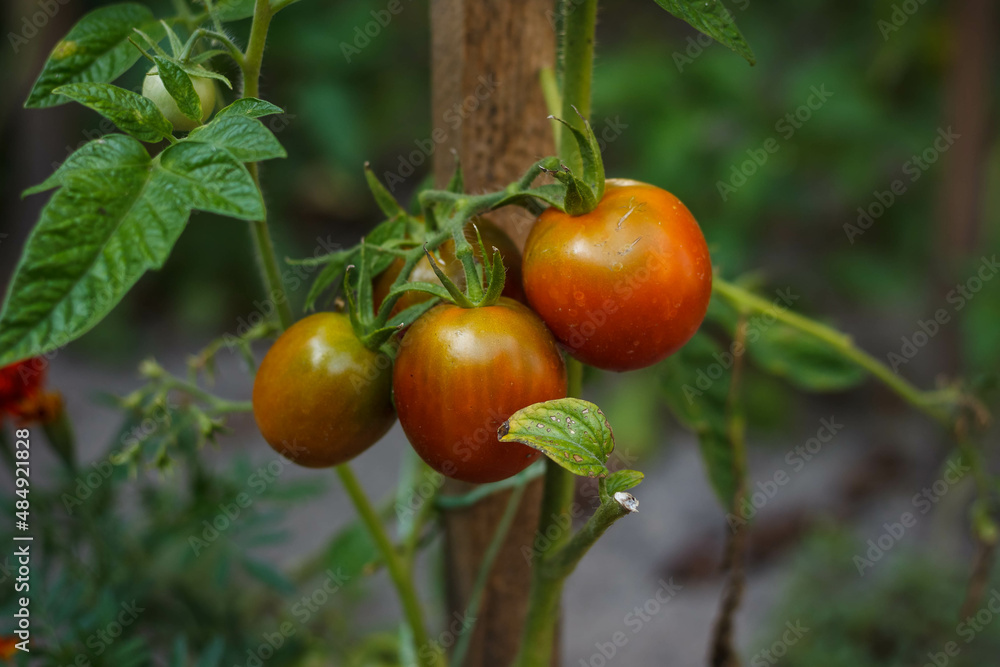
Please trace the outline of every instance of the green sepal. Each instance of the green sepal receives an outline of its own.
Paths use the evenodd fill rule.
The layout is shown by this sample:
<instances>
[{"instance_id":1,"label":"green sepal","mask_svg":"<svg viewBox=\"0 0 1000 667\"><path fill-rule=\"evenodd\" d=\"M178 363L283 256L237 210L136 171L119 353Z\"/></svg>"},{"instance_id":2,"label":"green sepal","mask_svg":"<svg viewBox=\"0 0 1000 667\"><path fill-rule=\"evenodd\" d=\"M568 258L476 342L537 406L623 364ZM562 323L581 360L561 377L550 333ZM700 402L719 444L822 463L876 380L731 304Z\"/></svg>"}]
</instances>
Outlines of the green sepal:
<instances>
[{"instance_id":1,"label":"green sepal","mask_svg":"<svg viewBox=\"0 0 1000 667\"><path fill-rule=\"evenodd\" d=\"M580 215L588 213L596 207L598 200L590 185L573 175L567 167L563 166L557 170L545 170L565 186L565 197L560 208L572 216Z\"/></svg>"},{"instance_id":2,"label":"green sepal","mask_svg":"<svg viewBox=\"0 0 1000 667\"><path fill-rule=\"evenodd\" d=\"M452 151L455 158L455 169L451 178L446 188L447 191L459 194L464 194L464 177L460 159L456 151Z\"/></svg>"},{"instance_id":3,"label":"green sepal","mask_svg":"<svg viewBox=\"0 0 1000 667\"><path fill-rule=\"evenodd\" d=\"M603 197L605 180L605 173L599 143L588 120L574 106L573 108L584 125L584 132L564 120L553 116L549 118L561 123L570 130L578 146L582 161L583 169L583 181L589 185L597 201Z\"/></svg>"},{"instance_id":4,"label":"green sepal","mask_svg":"<svg viewBox=\"0 0 1000 667\"><path fill-rule=\"evenodd\" d=\"M430 299L408 307L389 320L387 326L396 328L409 325L432 308L441 302L437 299Z\"/></svg>"},{"instance_id":5,"label":"green sepal","mask_svg":"<svg viewBox=\"0 0 1000 667\"><path fill-rule=\"evenodd\" d=\"M442 271L434 257L425 246L424 250L430 265L447 293L443 298L456 304L461 307L468 308L476 306L457 285ZM416 285L428 285L431 287L437 287L426 283L407 283L411 286ZM425 289L419 291L430 291Z\"/></svg>"},{"instance_id":6,"label":"green sepal","mask_svg":"<svg viewBox=\"0 0 1000 667\"><path fill-rule=\"evenodd\" d=\"M171 46L173 58L179 58L183 52L184 46L180 39L170 26L166 21L161 20L160 23L163 27L165 31Z\"/></svg>"},{"instance_id":7,"label":"green sepal","mask_svg":"<svg viewBox=\"0 0 1000 667\"><path fill-rule=\"evenodd\" d=\"M156 54L164 58L170 58L169 54L159 46L158 42L150 37L146 32L137 28L133 28L133 31L141 37ZM146 52L131 38L128 40L146 56Z\"/></svg>"},{"instance_id":8,"label":"green sepal","mask_svg":"<svg viewBox=\"0 0 1000 667\"><path fill-rule=\"evenodd\" d=\"M465 235L465 222L455 228L452 234L456 257L462 265L465 273L466 281L466 294L470 303L474 305L482 305L484 294L483 278L480 272L480 267L476 264L474 250Z\"/></svg>"},{"instance_id":9,"label":"green sepal","mask_svg":"<svg viewBox=\"0 0 1000 667\"><path fill-rule=\"evenodd\" d=\"M415 291L429 294L433 296L450 302L455 297L452 293L440 285L436 285L432 283L418 281L416 282L406 282L391 289L386 296L386 302L391 297L411 291Z\"/></svg>"},{"instance_id":10,"label":"green sepal","mask_svg":"<svg viewBox=\"0 0 1000 667\"><path fill-rule=\"evenodd\" d=\"M405 211L395 198L378 179L372 170L370 164L366 162L364 166L364 170L367 183L374 197L377 204L384 214L390 219L406 215Z\"/></svg>"},{"instance_id":11,"label":"green sepal","mask_svg":"<svg viewBox=\"0 0 1000 667\"><path fill-rule=\"evenodd\" d=\"M188 118L197 122L201 121L203 111L200 99L188 74L182 67L171 59L158 56L153 57L157 70L164 87L176 103L179 110Z\"/></svg>"}]
</instances>

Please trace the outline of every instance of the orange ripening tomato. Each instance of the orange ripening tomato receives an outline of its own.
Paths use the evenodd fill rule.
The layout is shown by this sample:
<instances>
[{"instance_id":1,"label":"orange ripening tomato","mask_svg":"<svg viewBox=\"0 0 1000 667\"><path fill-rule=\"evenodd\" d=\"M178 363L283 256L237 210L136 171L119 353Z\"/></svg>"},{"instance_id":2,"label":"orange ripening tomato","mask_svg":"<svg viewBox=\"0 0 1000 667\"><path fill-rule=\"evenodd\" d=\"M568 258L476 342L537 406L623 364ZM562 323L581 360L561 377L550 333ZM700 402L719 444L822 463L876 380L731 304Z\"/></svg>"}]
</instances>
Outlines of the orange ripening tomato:
<instances>
[{"instance_id":1,"label":"orange ripening tomato","mask_svg":"<svg viewBox=\"0 0 1000 667\"><path fill-rule=\"evenodd\" d=\"M465 308L442 303L426 313L413 324L402 339L393 374L393 386L400 423L414 449L431 467L447 476L468 482L483 483L501 480L518 473L538 458L539 452L522 444L498 442L497 429L516 411L535 403L565 397L567 389L565 365L555 340L538 317L524 305L503 296L493 307Z\"/></svg>"},{"instance_id":2,"label":"orange ripening tomato","mask_svg":"<svg viewBox=\"0 0 1000 667\"><path fill-rule=\"evenodd\" d=\"M712 266L705 238L693 216L673 194L654 186L627 180L608 180L603 198L592 212L574 217L551 207L540 215L527 239L523 266L524 286L530 306L539 314L563 346L577 359L604 370L623 371L648 367L677 351L695 334L705 316L712 291Z\"/></svg>"},{"instance_id":3,"label":"orange ripening tomato","mask_svg":"<svg viewBox=\"0 0 1000 667\"><path fill-rule=\"evenodd\" d=\"M392 376L390 360L383 354L366 348L356 336L346 314L324 312L312 315L299 321L282 334L267 353L257 372L252 397L254 416L264 438L278 452L300 465L316 468L338 465L358 455L379 440L396 421L391 399Z\"/></svg>"}]
</instances>

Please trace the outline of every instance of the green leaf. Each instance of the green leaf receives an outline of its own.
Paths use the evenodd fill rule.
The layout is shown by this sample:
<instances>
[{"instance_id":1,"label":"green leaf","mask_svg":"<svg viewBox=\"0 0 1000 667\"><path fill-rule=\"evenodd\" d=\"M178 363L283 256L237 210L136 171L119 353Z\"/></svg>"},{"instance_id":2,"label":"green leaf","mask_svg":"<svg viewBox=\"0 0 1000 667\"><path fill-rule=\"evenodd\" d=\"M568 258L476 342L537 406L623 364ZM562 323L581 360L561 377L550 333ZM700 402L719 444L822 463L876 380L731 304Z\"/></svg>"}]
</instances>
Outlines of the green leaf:
<instances>
[{"instance_id":1,"label":"green leaf","mask_svg":"<svg viewBox=\"0 0 1000 667\"><path fill-rule=\"evenodd\" d=\"M138 139L147 142L157 142L172 134L172 125L163 115L152 101L138 94L107 83L75 83L59 87L53 92L70 98L96 111L116 124L119 128Z\"/></svg>"},{"instance_id":2,"label":"green leaf","mask_svg":"<svg viewBox=\"0 0 1000 667\"><path fill-rule=\"evenodd\" d=\"M25 191L22 195L26 196L49 190L65 184L68 178L75 174L80 176L85 172L100 172L118 168L148 168L150 159L144 148L129 136L120 134L108 134L101 138L87 143L68 157L46 181Z\"/></svg>"},{"instance_id":3,"label":"green leaf","mask_svg":"<svg viewBox=\"0 0 1000 667\"><path fill-rule=\"evenodd\" d=\"M143 27L156 39L162 38L163 30L147 7L132 2L107 6L87 13L53 49L25 104L29 108L48 107L62 104L67 101L53 92L55 88L72 83L111 82L128 70L142 55L128 42L134 28Z\"/></svg>"},{"instance_id":4,"label":"green leaf","mask_svg":"<svg viewBox=\"0 0 1000 667\"><path fill-rule=\"evenodd\" d=\"M516 412L500 427L498 433L500 442L519 442L539 450L561 466L577 475L593 477L603 477L609 474L605 464L614 447L613 433L602 411L594 404L576 398L566 398L534 404Z\"/></svg>"},{"instance_id":5,"label":"green leaf","mask_svg":"<svg viewBox=\"0 0 1000 667\"><path fill-rule=\"evenodd\" d=\"M644 473L633 470L620 470L610 474L607 478L603 480L603 491L609 498L613 498L615 493L627 491L641 483L644 479Z\"/></svg>"},{"instance_id":6,"label":"green leaf","mask_svg":"<svg viewBox=\"0 0 1000 667\"><path fill-rule=\"evenodd\" d=\"M354 581L373 570L377 563L381 560L378 550L371 537L370 533L362 522L355 520L349 524L334 537L327 548L325 561L330 569L337 571L348 581Z\"/></svg>"},{"instance_id":7,"label":"green leaf","mask_svg":"<svg viewBox=\"0 0 1000 667\"><path fill-rule=\"evenodd\" d=\"M210 144L198 142L181 142L164 150L159 157L159 164L164 176L178 191L189 207L247 220L261 220L266 213L260 192L246 168L227 151Z\"/></svg>"},{"instance_id":8,"label":"green leaf","mask_svg":"<svg viewBox=\"0 0 1000 667\"><path fill-rule=\"evenodd\" d=\"M282 109L271 103L255 98L242 98L237 100L217 113L216 118L231 114L237 114L254 118L283 113Z\"/></svg>"},{"instance_id":9,"label":"green leaf","mask_svg":"<svg viewBox=\"0 0 1000 667\"><path fill-rule=\"evenodd\" d=\"M152 161L139 141L123 135L110 135L81 147L47 182L35 189L60 187L43 210L40 221L32 233L11 283L0 319L0 362L4 365L60 347L91 329L113 308L146 270L161 268L194 208L251 220L264 214L261 196L245 167L227 152L210 145L193 142L173 145Z\"/></svg>"},{"instance_id":10,"label":"green leaf","mask_svg":"<svg viewBox=\"0 0 1000 667\"><path fill-rule=\"evenodd\" d=\"M788 380L791 384L803 390L819 392L844 390L856 386L866 378L866 371L817 338L779 322L760 329L759 338L748 345L749 354L756 364L765 371Z\"/></svg>"},{"instance_id":11,"label":"green leaf","mask_svg":"<svg viewBox=\"0 0 1000 667\"><path fill-rule=\"evenodd\" d=\"M246 572L263 583L282 593L291 594L296 590L294 584L282 573L269 564L258 560L247 557L242 557L241 563Z\"/></svg>"},{"instance_id":12,"label":"green leaf","mask_svg":"<svg viewBox=\"0 0 1000 667\"><path fill-rule=\"evenodd\" d=\"M731 376L729 371L731 364L720 347L704 334L697 333L683 348L660 365L662 386L668 407L683 425L697 434L701 453L706 466L710 482L724 507L730 508L737 489L731 449L727 433L726 408Z\"/></svg>"},{"instance_id":13,"label":"green leaf","mask_svg":"<svg viewBox=\"0 0 1000 667\"><path fill-rule=\"evenodd\" d=\"M255 0L214 0L212 3L216 17L221 21L225 22L241 20L253 16L254 12Z\"/></svg>"},{"instance_id":14,"label":"green leaf","mask_svg":"<svg viewBox=\"0 0 1000 667\"><path fill-rule=\"evenodd\" d=\"M156 170L142 145L134 139L119 135L114 140L109 137L91 143L67 161L81 168L58 170L53 184L62 186L43 209L40 220L30 236L10 286L0 318L0 365L43 353L69 343L96 325L116 304L146 270L161 267L185 225L189 210L170 187L156 187Z\"/></svg>"},{"instance_id":15,"label":"green leaf","mask_svg":"<svg viewBox=\"0 0 1000 667\"><path fill-rule=\"evenodd\" d=\"M200 121L202 117L202 106L199 97L189 76L181 67L170 60L159 56L154 56L157 71L166 90L176 102L178 108L184 115L193 120Z\"/></svg>"},{"instance_id":16,"label":"green leaf","mask_svg":"<svg viewBox=\"0 0 1000 667\"><path fill-rule=\"evenodd\" d=\"M737 26L731 13L720 0L655 0L657 4L673 15L727 47L746 59L751 65L755 64L755 56Z\"/></svg>"},{"instance_id":17,"label":"green leaf","mask_svg":"<svg viewBox=\"0 0 1000 667\"><path fill-rule=\"evenodd\" d=\"M195 129L189 134L185 141L193 141L207 143L226 150L241 162L256 162L276 158L284 158L287 154L272 132L257 119L237 114L220 114L208 124Z\"/></svg>"}]
</instances>

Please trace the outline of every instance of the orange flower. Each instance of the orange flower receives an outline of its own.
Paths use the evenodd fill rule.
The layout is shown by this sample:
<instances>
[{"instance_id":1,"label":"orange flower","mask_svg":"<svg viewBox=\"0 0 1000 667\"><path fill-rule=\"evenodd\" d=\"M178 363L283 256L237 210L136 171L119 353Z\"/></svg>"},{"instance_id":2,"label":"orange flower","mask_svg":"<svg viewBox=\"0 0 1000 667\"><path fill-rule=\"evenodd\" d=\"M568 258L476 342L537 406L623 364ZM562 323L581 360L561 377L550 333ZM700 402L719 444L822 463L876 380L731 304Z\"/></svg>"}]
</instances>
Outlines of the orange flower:
<instances>
[{"instance_id":1,"label":"orange flower","mask_svg":"<svg viewBox=\"0 0 1000 667\"><path fill-rule=\"evenodd\" d=\"M0 640L0 659L9 660L16 654L16 644L18 641L16 637L2 637Z\"/></svg>"},{"instance_id":2,"label":"orange flower","mask_svg":"<svg viewBox=\"0 0 1000 667\"><path fill-rule=\"evenodd\" d=\"M42 389L46 375L47 361L43 358L37 357L0 368L0 420L6 415L10 415L20 422L49 422L58 415L62 404L61 395L57 392L47 392Z\"/></svg>"}]
</instances>

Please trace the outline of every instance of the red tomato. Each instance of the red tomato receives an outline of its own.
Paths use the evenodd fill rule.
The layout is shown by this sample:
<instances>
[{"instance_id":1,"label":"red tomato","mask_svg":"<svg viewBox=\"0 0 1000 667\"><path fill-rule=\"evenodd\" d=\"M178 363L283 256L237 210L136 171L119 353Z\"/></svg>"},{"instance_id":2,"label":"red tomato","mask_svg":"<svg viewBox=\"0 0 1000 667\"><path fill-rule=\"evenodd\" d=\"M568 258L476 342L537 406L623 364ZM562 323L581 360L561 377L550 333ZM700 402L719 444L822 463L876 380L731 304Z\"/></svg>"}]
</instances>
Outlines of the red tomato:
<instances>
[{"instance_id":1,"label":"red tomato","mask_svg":"<svg viewBox=\"0 0 1000 667\"><path fill-rule=\"evenodd\" d=\"M528 301L570 353L587 364L607 370L624 371L650 366L680 349L698 329L706 313L712 289L712 267L706 242L694 217L674 195L654 186L626 180L608 180L603 198L592 212L574 217L553 208L546 210L537 220L527 239L523 265L524 285Z\"/></svg>"},{"instance_id":2,"label":"red tomato","mask_svg":"<svg viewBox=\"0 0 1000 667\"><path fill-rule=\"evenodd\" d=\"M256 421L264 438L275 450L300 465L316 468L338 465L358 455L379 440L395 422L395 416L391 401L391 363L388 357L363 346L354 333L347 315L327 312L314 314L299 321L282 334L267 353L257 372L253 390L253 408Z\"/></svg>"},{"instance_id":3,"label":"red tomato","mask_svg":"<svg viewBox=\"0 0 1000 667\"><path fill-rule=\"evenodd\" d=\"M518 473L539 457L538 451L521 444L498 442L497 429L512 413L533 403L566 397L566 368L555 340L538 317L521 303L502 297L495 306L465 309L451 304L438 305L416 321L402 339L392 379L401 426L417 453L434 469L456 479L478 483L498 481Z\"/></svg>"}]
</instances>

